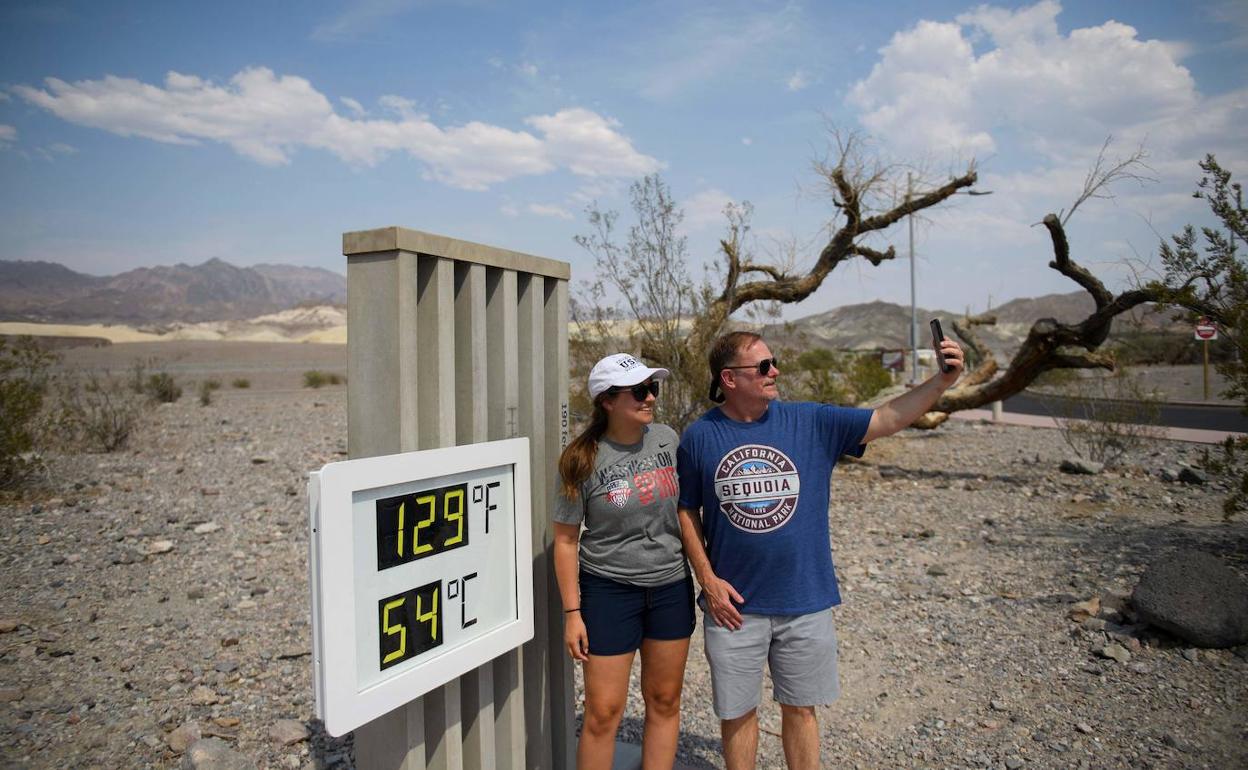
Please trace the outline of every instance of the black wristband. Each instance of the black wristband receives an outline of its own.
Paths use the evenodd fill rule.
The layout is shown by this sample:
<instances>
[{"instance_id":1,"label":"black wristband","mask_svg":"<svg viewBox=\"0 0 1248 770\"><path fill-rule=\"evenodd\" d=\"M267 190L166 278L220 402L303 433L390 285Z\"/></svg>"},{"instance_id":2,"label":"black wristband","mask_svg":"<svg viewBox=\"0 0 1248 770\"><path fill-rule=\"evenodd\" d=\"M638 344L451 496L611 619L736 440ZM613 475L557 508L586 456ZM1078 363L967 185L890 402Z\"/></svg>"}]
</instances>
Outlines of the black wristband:
<instances>
[{"instance_id":1,"label":"black wristband","mask_svg":"<svg viewBox=\"0 0 1248 770\"><path fill-rule=\"evenodd\" d=\"M574 612L579 612L581 608L574 608L570 609L564 610L564 614L568 614Z\"/></svg>"}]
</instances>

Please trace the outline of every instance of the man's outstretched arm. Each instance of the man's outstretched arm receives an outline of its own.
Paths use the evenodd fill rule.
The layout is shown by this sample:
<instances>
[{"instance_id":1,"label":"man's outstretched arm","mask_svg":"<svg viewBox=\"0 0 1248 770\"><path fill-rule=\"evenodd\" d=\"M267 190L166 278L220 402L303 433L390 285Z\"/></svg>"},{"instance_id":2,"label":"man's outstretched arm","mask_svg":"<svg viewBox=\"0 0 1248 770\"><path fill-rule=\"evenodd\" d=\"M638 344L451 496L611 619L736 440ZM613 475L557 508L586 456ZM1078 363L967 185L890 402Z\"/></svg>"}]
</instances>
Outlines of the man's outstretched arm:
<instances>
[{"instance_id":1,"label":"man's outstretched arm","mask_svg":"<svg viewBox=\"0 0 1248 770\"><path fill-rule=\"evenodd\" d=\"M864 444L876 439L891 435L910 425L930 409L944 391L956 382L964 369L963 353L959 345L952 340L946 339L942 342L940 351L949 367L949 372L938 372L918 386L891 400L875 410L863 440Z\"/></svg>"}]
</instances>

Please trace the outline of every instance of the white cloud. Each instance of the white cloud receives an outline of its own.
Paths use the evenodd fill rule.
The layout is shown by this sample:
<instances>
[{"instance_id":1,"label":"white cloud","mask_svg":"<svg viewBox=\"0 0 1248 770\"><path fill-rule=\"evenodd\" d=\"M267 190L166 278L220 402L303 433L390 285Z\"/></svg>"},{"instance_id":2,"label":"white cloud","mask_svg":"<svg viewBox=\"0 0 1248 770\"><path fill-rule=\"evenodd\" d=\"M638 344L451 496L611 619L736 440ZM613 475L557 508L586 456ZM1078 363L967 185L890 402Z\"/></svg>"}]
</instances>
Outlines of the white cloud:
<instances>
[{"instance_id":1,"label":"white cloud","mask_svg":"<svg viewBox=\"0 0 1248 770\"><path fill-rule=\"evenodd\" d=\"M726 13L716 7L692 11L687 17L667 26L663 34L652 37L645 42L648 68L638 73L641 79L640 92L645 97L658 100L669 99L712 80L727 78L747 68L754 72L770 68L777 49L781 49L803 30L801 6L790 3L776 11L762 11L750 13Z\"/></svg>"},{"instance_id":2,"label":"white cloud","mask_svg":"<svg viewBox=\"0 0 1248 770\"><path fill-rule=\"evenodd\" d=\"M527 207L530 212L540 216L551 217L566 220L570 220L574 219L574 215L561 206L553 204L544 204L532 203Z\"/></svg>"},{"instance_id":3,"label":"white cloud","mask_svg":"<svg viewBox=\"0 0 1248 770\"><path fill-rule=\"evenodd\" d=\"M0 144L8 143L16 141L18 131L15 126L4 124L0 124Z\"/></svg>"},{"instance_id":4,"label":"white cloud","mask_svg":"<svg viewBox=\"0 0 1248 770\"><path fill-rule=\"evenodd\" d=\"M317 26L310 35L311 39L323 42L341 42L354 40L386 20L405 12L416 4L416 0L354 0L339 15Z\"/></svg>"},{"instance_id":5,"label":"white cloud","mask_svg":"<svg viewBox=\"0 0 1248 770\"><path fill-rule=\"evenodd\" d=\"M359 117L364 115L366 111L360 102L349 97L340 97L341 103L349 109L353 115Z\"/></svg>"},{"instance_id":6,"label":"white cloud","mask_svg":"<svg viewBox=\"0 0 1248 770\"><path fill-rule=\"evenodd\" d=\"M568 108L553 115L528 117L525 122L545 134L545 146L549 156L553 161L581 176L633 177L646 175L666 167L654 158L641 154L634 149L629 139L618 132L619 122L583 108Z\"/></svg>"},{"instance_id":7,"label":"white cloud","mask_svg":"<svg viewBox=\"0 0 1248 770\"><path fill-rule=\"evenodd\" d=\"M460 188L479 189L520 176L543 174L562 168L584 177L636 176L660 169L663 164L637 151L618 130L620 124L580 107L526 118L543 136L476 121L442 128L417 111L414 101L389 94L378 101L395 119L367 119L343 116L304 77L276 75L265 67L242 70L223 86L195 76L169 72L162 87L116 76L71 83L54 78L46 78L44 89L18 85L12 90L27 101L73 123L102 129L123 136L138 136L165 143L195 145L205 141L224 143L240 154L265 165L287 164L299 148L323 149L352 164L373 166L393 152L404 152L426 164L428 177Z\"/></svg>"},{"instance_id":8,"label":"white cloud","mask_svg":"<svg viewBox=\"0 0 1248 770\"><path fill-rule=\"evenodd\" d=\"M753 139L750 137L742 137L741 140L742 144L746 146L751 146L753 143Z\"/></svg>"},{"instance_id":9,"label":"white cloud","mask_svg":"<svg viewBox=\"0 0 1248 770\"><path fill-rule=\"evenodd\" d=\"M1181 46L1163 41L1139 39L1136 29L1112 20L1097 26L1074 29L1062 36L1056 22L1062 6L1053 0L1046 0L1015 11L983 5L951 22L924 21L893 36L869 76L853 86L846 101L860 109L863 125L898 149L911 153L961 151L982 155L996 151L1007 134L1019 137L1027 148L1054 158L1098 144L1111 132L1123 136L1125 128L1189 119L1200 99L1190 72L1180 64ZM976 55L976 43L987 49Z\"/></svg>"},{"instance_id":10,"label":"white cloud","mask_svg":"<svg viewBox=\"0 0 1248 770\"><path fill-rule=\"evenodd\" d=\"M539 72L537 65L529 62L521 62L516 68L519 73L528 78L535 78L538 76Z\"/></svg>"},{"instance_id":11,"label":"white cloud","mask_svg":"<svg viewBox=\"0 0 1248 770\"><path fill-rule=\"evenodd\" d=\"M724 225L724 209L729 203L733 203L734 199L725 192L717 188L710 188L699 192L685 200L682 205L685 214L684 225L687 231L696 232L709 227Z\"/></svg>"},{"instance_id":12,"label":"white cloud","mask_svg":"<svg viewBox=\"0 0 1248 770\"><path fill-rule=\"evenodd\" d=\"M805 89L809 84L808 76L802 69L798 69L790 76L786 82L786 87L788 91L793 92L799 91Z\"/></svg>"}]
</instances>

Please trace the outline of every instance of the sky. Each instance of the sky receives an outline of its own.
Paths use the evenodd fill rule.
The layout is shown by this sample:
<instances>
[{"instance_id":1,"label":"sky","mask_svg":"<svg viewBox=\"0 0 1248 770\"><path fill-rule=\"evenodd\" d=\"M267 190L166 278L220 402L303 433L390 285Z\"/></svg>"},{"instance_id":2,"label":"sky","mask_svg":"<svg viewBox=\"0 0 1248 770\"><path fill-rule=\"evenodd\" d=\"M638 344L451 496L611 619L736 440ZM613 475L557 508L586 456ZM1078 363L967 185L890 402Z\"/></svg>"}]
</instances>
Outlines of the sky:
<instances>
[{"instance_id":1,"label":"sky","mask_svg":"<svg viewBox=\"0 0 1248 770\"><path fill-rule=\"evenodd\" d=\"M594 261L573 239L589 232L587 206L629 214L629 184L658 172L681 204L693 273L716 261L725 203L749 201L754 209L749 245L760 258L786 258L809 268L837 216L814 165L832 152L833 131L860 136L865 151L903 180L909 170L920 190L976 166L982 197L959 196L915 221L917 304L974 313L1016 298L1078 289L1053 270L1044 214L1070 208L1101 148L1111 163L1141 149L1148 155L1141 176L1080 207L1068 224L1073 257L1118 290L1155 271L1158 239L1209 216L1191 194L1206 152L1234 171L1248 172L1248 4L1240 0L972 4L965 2L679 2L590 3L388 0L221 3L4 1L0 6L0 259L54 261L99 276L143 266L222 259L235 264L288 263L345 271L342 232L397 225L567 261L576 287L594 276ZM866 241L876 249L894 245L901 258L877 268L857 259L839 266L811 298L784 311L791 318L869 300L911 301L905 225Z\"/></svg>"}]
</instances>

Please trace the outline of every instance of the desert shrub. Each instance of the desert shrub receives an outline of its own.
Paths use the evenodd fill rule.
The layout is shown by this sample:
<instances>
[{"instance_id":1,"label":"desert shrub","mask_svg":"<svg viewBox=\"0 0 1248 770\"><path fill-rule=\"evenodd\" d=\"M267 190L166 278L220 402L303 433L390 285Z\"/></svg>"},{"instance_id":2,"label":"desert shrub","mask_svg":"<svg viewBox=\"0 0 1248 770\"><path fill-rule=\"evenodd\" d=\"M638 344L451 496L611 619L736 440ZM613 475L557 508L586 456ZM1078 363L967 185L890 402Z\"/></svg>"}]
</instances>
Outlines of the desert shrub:
<instances>
[{"instance_id":1,"label":"desert shrub","mask_svg":"<svg viewBox=\"0 0 1248 770\"><path fill-rule=\"evenodd\" d=\"M1145 390L1138 379L1121 366L1113 374L1097 377L1077 377L1065 387L1042 398L1042 402L1057 422L1059 432L1065 442L1079 457L1111 467L1119 463L1129 455L1162 436L1159 429L1161 401L1158 396Z\"/></svg>"},{"instance_id":2,"label":"desert shrub","mask_svg":"<svg viewBox=\"0 0 1248 770\"><path fill-rule=\"evenodd\" d=\"M782 361L782 370L787 376L780 381L785 384L787 396L794 399L846 405L858 404L867 401L891 384L891 375L882 365L876 353L837 353L824 349L810 349L799 353L792 349L791 362Z\"/></svg>"},{"instance_id":3,"label":"desert shrub","mask_svg":"<svg viewBox=\"0 0 1248 770\"><path fill-rule=\"evenodd\" d=\"M158 372L149 375L144 388L144 392L155 401L162 403L174 403L182 396L182 389L173 376L166 372Z\"/></svg>"},{"instance_id":4,"label":"desert shrub","mask_svg":"<svg viewBox=\"0 0 1248 770\"><path fill-rule=\"evenodd\" d=\"M34 451L41 432L41 415L50 377L49 370L59 357L41 348L32 337L22 337L11 343L0 337L0 413L3 417L0 421L0 488L12 488L26 481L40 470L42 463Z\"/></svg>"},{"instance_id":5,"label":"desert shrub","mask_svg":"<svg viewBox=\"0 0 1248 770\"><path fill-rule=\"evenodd\" d=\"M132 382L123 381L106 372L102 374L93 373L81 376L70 375L60 378L57 384L57 403L51 414L52 433L63 448L80 446L95 451L111 452L124 448L141 420L146 399L133 391Z\"/></svg>"},{"instance_id":6,"label":"desert shrub","mask_svg":"<svg viewBox=\"0 0 1248 770\"><path fill-rule=\"evenodd\" d=\"M215 391L221 389L222 385L221 381L211 377L210 379L206 380L201 383L201 387L202 387L210 391Z\"/></svg>"},{"instance_id":7,"label":"desert shrub","mask_svg":"<svg viewBox=\"0 0 1248 770\"><path fill-rule=\"evenodd\" d=\"M303 374L304 387L313 388L318 388L328 385L340 385L347 383L347 378L343 375L331 372L325 372L317 370L307 370Z\"/></svg>"},{"instance_id":8,"label":"desert shrub","mask_svg":"<svg viewBox=\"0 0 1248 770\"><path fill-rule=\"evenodd\" d=\"M245 378L236 378L231 382L233 388L240 389L246 389L250 387L250 383L249 379Z\"/></svg>"},{"instance_id":9,"label":"desert shrub","mask_svg":"<svg viewBox=\"0 0 1248 770\"><path fill-rule=\"evenodd\" d=\"M213 391L220 387L218 382L216 388L212 387L212 380L200 381L198 389L198 395L199 401L202 406L209 406L212 402L212 395Z\"/></svg>"}]
</instances>

